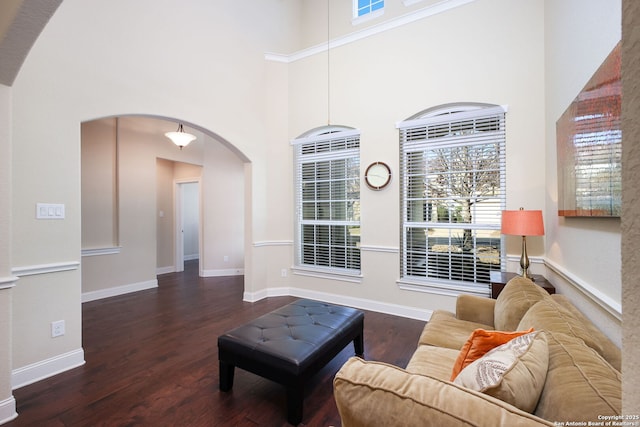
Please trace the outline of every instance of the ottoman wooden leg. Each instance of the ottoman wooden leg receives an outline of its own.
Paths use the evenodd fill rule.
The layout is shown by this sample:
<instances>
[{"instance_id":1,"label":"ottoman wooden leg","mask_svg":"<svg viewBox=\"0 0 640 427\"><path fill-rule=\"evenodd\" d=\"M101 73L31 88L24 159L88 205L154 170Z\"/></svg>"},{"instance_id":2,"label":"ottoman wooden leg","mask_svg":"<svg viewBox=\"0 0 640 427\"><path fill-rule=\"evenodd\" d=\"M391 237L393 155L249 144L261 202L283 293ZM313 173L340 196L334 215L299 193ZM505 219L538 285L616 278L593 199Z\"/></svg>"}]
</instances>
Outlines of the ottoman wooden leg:
<instances>
[{"instance_id":1,"label":"ottoman wooden leg","mask_svg":"<svg viewBox=\"0 0 640 427\"><path fill-rule=\"evenodd\" d=\"M233 385L234 375L234 365L230 364L220 361L219 364L219 377L220 375L219 383L219 387L221 391L230 391Z\"/></svg>"},{"instance_id":2,"label":"ottoman wooden leg","mask_svg":"<svg viewBox=\"0 0 640 427\"><path fill-rule=\"evenodd\" d=\"M287 402L287 418L289 423L293 425L297 425L301 423L303 415L303 408L304 394L303 387L300 385L296 386L289 386L286 388Z\"/></svg>"}]
</instances>

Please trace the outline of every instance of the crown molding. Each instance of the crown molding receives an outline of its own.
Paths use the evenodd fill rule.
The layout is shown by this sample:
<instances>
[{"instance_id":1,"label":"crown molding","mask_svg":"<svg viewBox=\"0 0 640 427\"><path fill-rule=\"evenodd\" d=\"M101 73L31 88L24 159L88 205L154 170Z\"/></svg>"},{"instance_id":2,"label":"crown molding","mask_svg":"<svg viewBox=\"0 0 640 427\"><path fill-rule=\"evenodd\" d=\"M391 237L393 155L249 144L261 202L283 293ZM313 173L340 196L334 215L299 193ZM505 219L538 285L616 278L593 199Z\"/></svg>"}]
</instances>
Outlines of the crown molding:
<instances>
[{"instance_id":1,"label":"crown molding","mask_svg":"<svg viewBox=\"0 0 640 427\"><path fill-rule=\"evenodd\" d=\"M321 53L325 52L329 49L339 47L354 42L421 20L476 1L477 0L445 0L429 6L383 22L348 34L308 48L300 50L291 54L282 54L270 52L265 53L265 60L269 61L285 63L291 63Z\"/></svg>"}]
</instances>

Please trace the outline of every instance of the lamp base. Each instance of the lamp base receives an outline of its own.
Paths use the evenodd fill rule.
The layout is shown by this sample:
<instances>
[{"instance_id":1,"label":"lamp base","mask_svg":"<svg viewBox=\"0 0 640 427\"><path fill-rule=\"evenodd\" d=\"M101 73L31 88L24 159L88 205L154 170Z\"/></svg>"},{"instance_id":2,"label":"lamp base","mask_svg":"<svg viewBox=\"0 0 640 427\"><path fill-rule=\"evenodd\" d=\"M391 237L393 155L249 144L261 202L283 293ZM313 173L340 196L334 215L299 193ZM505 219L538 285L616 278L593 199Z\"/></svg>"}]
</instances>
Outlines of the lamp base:
<instances>
[{"instance_id":1,"label":"lamp base","mask_svg":"<svg viewBox=\"0 0 640 427\"><path fill-rule=\"evenodd\" d=\"M522 252L520 260L520 266L522 271L521 276L530 280L534 281L533 276L528 273L530 262L527 254L526 243L526 236L522 236Z\"/></svg>"},{"instance_id":2,"label":"lamp base","mask_svg":"<svg viewBox=\"0 0 640 427\"><path fill-rule=\"evenodd\" d=\"M528 271L526 273L523 271L520 275L521 277L526 278L534 282L536 281L534 275L532 274Z\"/></svg>"}]
</instances>

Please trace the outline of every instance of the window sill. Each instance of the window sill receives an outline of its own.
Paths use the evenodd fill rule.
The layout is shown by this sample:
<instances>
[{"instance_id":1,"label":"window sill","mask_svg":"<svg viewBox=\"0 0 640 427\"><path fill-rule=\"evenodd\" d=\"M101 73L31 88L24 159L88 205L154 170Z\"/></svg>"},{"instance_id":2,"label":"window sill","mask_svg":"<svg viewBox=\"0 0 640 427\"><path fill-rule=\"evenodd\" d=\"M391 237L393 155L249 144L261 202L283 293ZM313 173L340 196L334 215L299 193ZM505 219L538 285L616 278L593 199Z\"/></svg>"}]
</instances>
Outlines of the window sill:
<instances>
[{"instance_id":1,"label":"window sill","mask_svg":"<svg viewBox=\"0 0 640 427\"><path fill-rule=\"evenodd\" d=\"M384 15L384 9L381 9L374 11L358 17L353 18L352 21L352 25L355 26L380 17Z\"/></svg>"},{"instance_id":2,"label":"window sill","mask_svg":"<svg viewBox=\"0 0 640 427\"><path fill-rule=\"evenodd\" d=\"M341 281L353 283L362 283L362 276L360 272L338 271L334 269L329 269L315 268L300 266L295 266L291 268L293 274L301 276L311 277Z\"/></svg>"}]
</instances>

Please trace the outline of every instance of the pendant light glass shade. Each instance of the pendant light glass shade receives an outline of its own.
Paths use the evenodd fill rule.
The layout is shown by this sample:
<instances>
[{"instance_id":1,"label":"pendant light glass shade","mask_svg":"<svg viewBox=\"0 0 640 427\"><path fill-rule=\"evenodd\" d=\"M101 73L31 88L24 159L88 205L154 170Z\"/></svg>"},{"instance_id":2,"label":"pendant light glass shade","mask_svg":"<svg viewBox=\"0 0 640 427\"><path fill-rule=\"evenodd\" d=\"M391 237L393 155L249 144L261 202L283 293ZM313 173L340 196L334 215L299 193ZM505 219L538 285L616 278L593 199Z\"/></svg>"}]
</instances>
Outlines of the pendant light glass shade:
<instances>
[{"instance_id":1,"label":"pendant light glass shade","mask_svg":"<svg viewBox=\"0 0 640 427\"><path fill-rule=\"evenodd\" d=\"M181 149L186 146L191 142L197 138L194 135L184 132L182 124L179 124L177 131L164 133L166 137L167 137L176 145Z\"/></svg>"}]
</instances>

